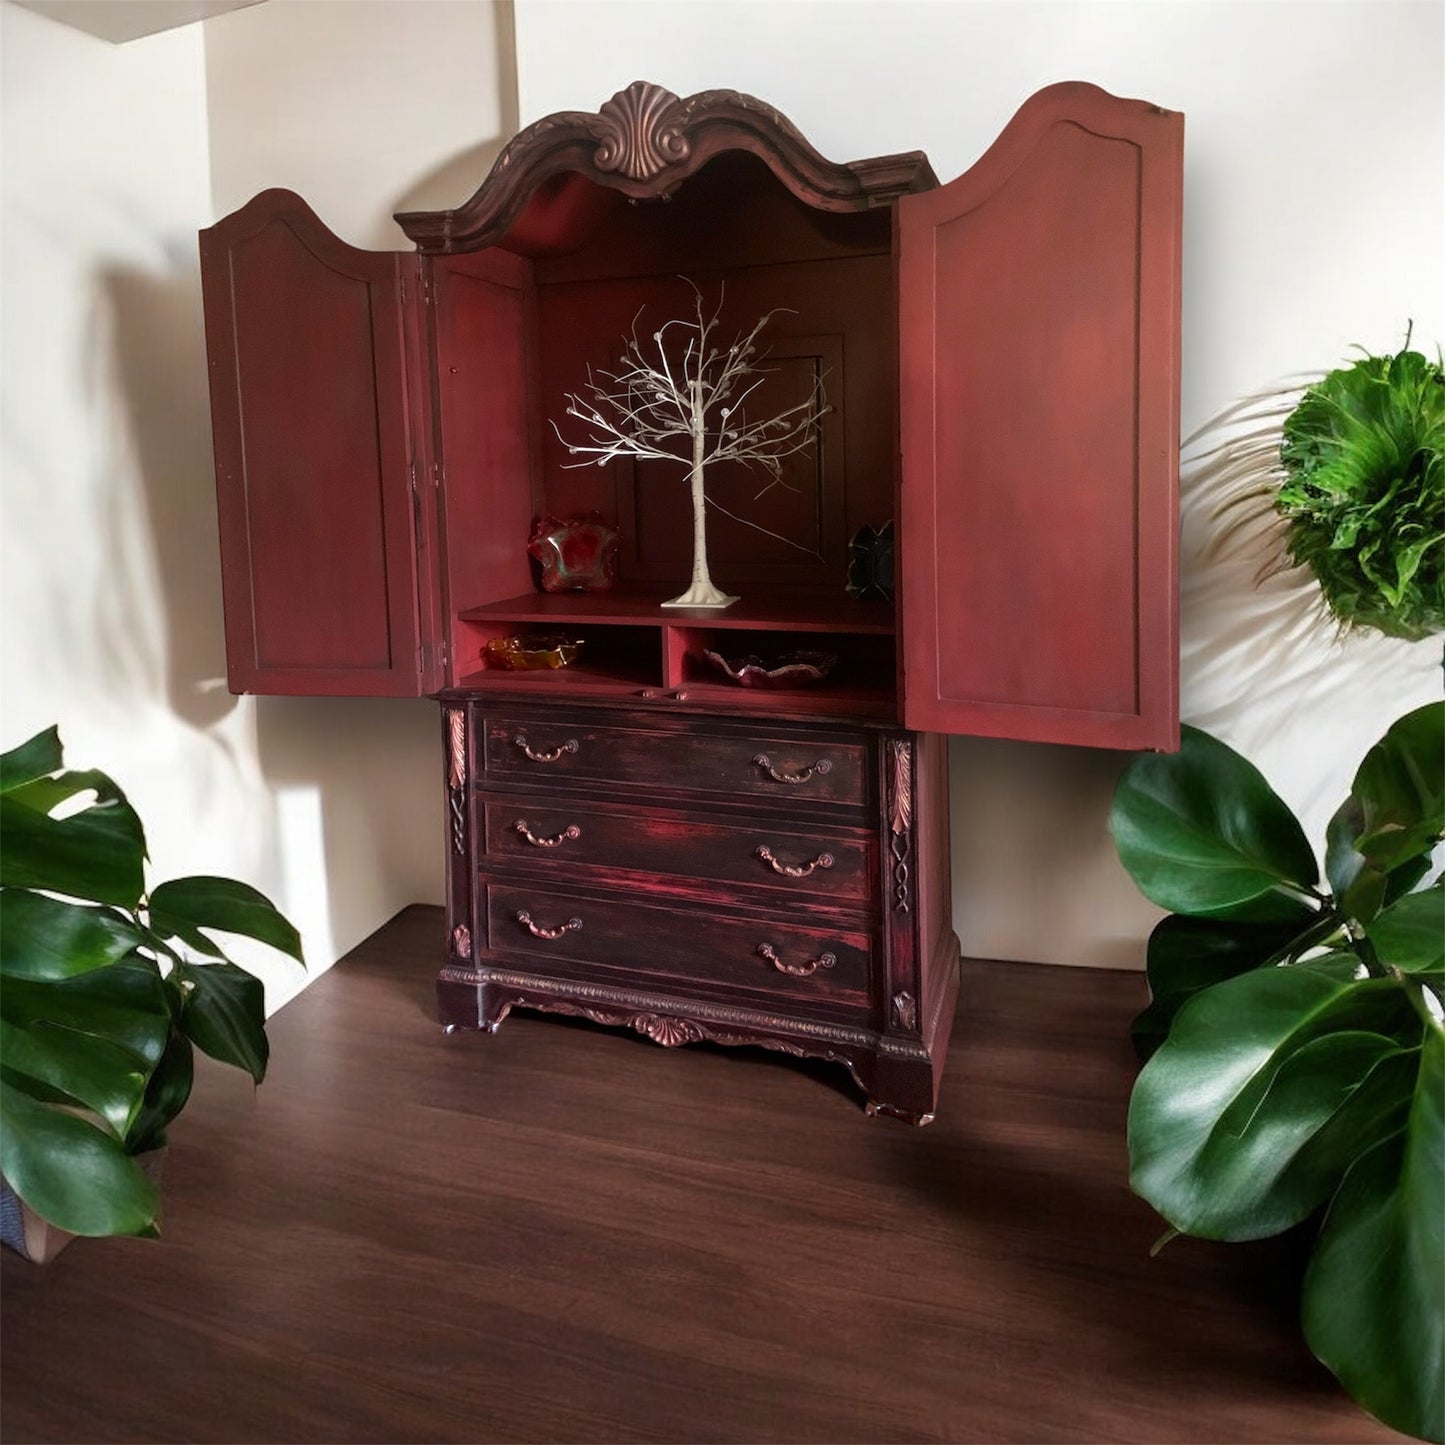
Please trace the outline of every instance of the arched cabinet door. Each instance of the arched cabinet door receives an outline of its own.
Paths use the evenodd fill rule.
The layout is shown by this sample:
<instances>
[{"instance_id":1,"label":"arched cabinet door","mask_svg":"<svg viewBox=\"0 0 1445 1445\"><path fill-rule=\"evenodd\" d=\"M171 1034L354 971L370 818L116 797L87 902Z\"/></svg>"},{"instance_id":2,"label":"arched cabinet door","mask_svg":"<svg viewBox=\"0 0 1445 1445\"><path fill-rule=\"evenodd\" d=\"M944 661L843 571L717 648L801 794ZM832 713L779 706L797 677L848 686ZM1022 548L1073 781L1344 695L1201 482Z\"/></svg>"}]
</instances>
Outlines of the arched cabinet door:
<instances>
[{"instance_id":1,"label":"arched cabinet door","mask_svg":"<svg viewBox=\"0 0 1445 1445\"><path fill-rule=\"evenodd\" d=\"M1071 82L1034 95L975 166L950 185L899 199L896 210L900 340L901 518L900 636L904 723L913 729L1109 747L1172 749L1178 747L1177 510L1182 116Z\"/></svg>"},{"instance_id":2,"label":"arched cabinet door","mask_svg":"<svg viewBox=\"0 0 1445 1445\"><path fill-rule=\"evenodd\" d=\"M422 546L407 386L408 331L403 282L416 275L416 257L360 251L337 240L297 195L272 189L201 234L201 265L210 373L229 681L232 692L313 695L414 696L441 683L436 662L423 647L418 590L418 548Z\"/></svg>"}]
</instances>

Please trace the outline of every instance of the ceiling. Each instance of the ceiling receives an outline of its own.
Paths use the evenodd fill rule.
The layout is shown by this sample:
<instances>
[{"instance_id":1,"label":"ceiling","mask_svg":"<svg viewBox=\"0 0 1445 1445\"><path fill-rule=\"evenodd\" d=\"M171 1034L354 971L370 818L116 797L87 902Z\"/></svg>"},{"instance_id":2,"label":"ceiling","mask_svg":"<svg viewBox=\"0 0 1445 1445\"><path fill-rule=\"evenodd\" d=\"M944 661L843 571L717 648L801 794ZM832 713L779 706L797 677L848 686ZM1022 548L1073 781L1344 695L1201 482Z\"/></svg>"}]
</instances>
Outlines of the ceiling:
<instances>
[{"instance_id":1,"label":"ceiling","mask_svg":"<svg viewBox=\"0 0 1445 1445\"><path fill-rule=\"evenodd\" d=\"M255 4L262 0L14 0L25 8L106 41L119 44Z\"/></svg>"}]
</instances>

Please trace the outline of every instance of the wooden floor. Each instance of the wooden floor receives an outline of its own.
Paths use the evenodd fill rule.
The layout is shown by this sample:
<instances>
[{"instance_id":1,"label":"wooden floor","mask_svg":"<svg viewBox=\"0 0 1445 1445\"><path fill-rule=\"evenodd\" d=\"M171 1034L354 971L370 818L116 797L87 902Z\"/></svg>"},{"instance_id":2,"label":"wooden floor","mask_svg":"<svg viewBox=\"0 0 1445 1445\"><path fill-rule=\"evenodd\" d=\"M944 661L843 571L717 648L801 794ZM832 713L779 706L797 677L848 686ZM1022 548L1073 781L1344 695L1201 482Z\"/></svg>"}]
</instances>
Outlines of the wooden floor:
<instances>
[{"instance_id":1,"label":"wooden floor","mask_svg":"<svg viewBox=\"0 0 1445 1445\"><path fill-rule=\"evenodd\" d=\"M1293 1320L1298 1258L1277 1243L1233 1248L1179 1240L1150 1260L1159 1222L1125 1189L1122 1132L1132 1061L1123 1037L1143 986L1136 976L1011 964L968 964L939 1120L924 1130L865 1116L842 1071L745 1050L669 1049L588 1025L516 1014L495 1037L440 1034L432 1020L431 981L443 948L440 911L416 907L399 916L273 1020L273 1073L259 1093L230 1071L206 1067L167 1158L165 1242L81 1241L44 1270L4 1252L1 1432L7 1441L1263 1441L1397 1440L1357 1410L1304 1351Z\"/></svg>"}]
</instances>

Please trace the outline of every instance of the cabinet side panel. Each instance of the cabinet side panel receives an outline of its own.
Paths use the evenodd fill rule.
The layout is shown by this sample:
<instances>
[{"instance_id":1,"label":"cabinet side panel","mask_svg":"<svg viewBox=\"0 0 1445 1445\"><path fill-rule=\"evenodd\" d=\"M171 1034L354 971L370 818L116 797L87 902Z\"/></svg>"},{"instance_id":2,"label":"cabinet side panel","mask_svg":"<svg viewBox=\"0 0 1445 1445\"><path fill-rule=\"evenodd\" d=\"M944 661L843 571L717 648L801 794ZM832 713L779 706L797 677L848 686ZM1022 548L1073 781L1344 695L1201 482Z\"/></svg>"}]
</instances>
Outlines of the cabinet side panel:
<instances>
[{"instance_id":1,"label":"cabinet side panel","mask_svg":"<svg viewBox=\"0 0 1445 1445\"><path fill-rule=\"evenodd\" d=\"M1080 118L1056 114L1015 147L1011 165L899 203L904 496L905 721L917 728L1116 746L1170 745L1177 724L1174 542L1177 478L1177 183L1149 165L1150 136L1134 124L1102 126L1086 104ZM1103 98L1132 118L1139 104Z\"/></svg>"},{"instance_id":2,"label":"cabinet side panel","mask_svg":"<svg viewBox=\"0 0 1445 1445\"><path fill-rule=\"evenodd\" d=\"M440 446L445 496L445 564L451 613L533 590L526 549L535 513L533 398L535 300L528 264L504 252L486 252L434 261ZM461 655L465 639L453 630L453 675L475 670L477 658Z\"/></svg>"},{"instance_id":3,"label":"cabinet side panel","mask_svg":"<svg viewBox=\"0 0 1445 1445\"><path fill-rule=\"evenodd\" d=\"M268 193L202 237L230 680L235 691L327 695L406 695L419 690L416 599L398 257L352 251L333 240L293 196Z\"/></svg>"}]
</instances>

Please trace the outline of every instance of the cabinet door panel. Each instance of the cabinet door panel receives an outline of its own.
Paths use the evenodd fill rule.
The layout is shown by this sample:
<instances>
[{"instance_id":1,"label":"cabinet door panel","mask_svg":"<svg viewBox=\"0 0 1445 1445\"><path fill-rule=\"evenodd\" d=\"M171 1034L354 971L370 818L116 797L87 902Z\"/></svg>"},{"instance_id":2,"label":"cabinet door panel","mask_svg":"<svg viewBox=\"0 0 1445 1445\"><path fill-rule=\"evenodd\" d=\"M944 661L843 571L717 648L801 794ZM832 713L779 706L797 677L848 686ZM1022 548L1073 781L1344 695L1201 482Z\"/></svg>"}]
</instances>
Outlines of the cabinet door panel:
<instances>
[{"instance_id":1,"label":"cabinet door panel","mask_svg":"<svg viewBox=\"0 0 1445 1445\"><path fill-rule=\"evenodd\" d=\"M1030 100L979 163L949 186L901 199L898 206L903 563L900 581L904 722L913 729L1128 748L1177 746L1177 464L1179 271L1182 117L1081 84L1053 86Z\"/></svg>"},{"instance_id":2,"label":"cabinet door panel","mask_svg":"<svg viewBox=\"0 0 1445 1445\"><path fill-rule=\"evenodd\" d=\"M271 190L201 235L201 256L209 356L230 687L236 692L320 695L418 695L422 687L401 281L413 258L354 250L335 239L297 196Z\"/></svg>"}]
</instances>

